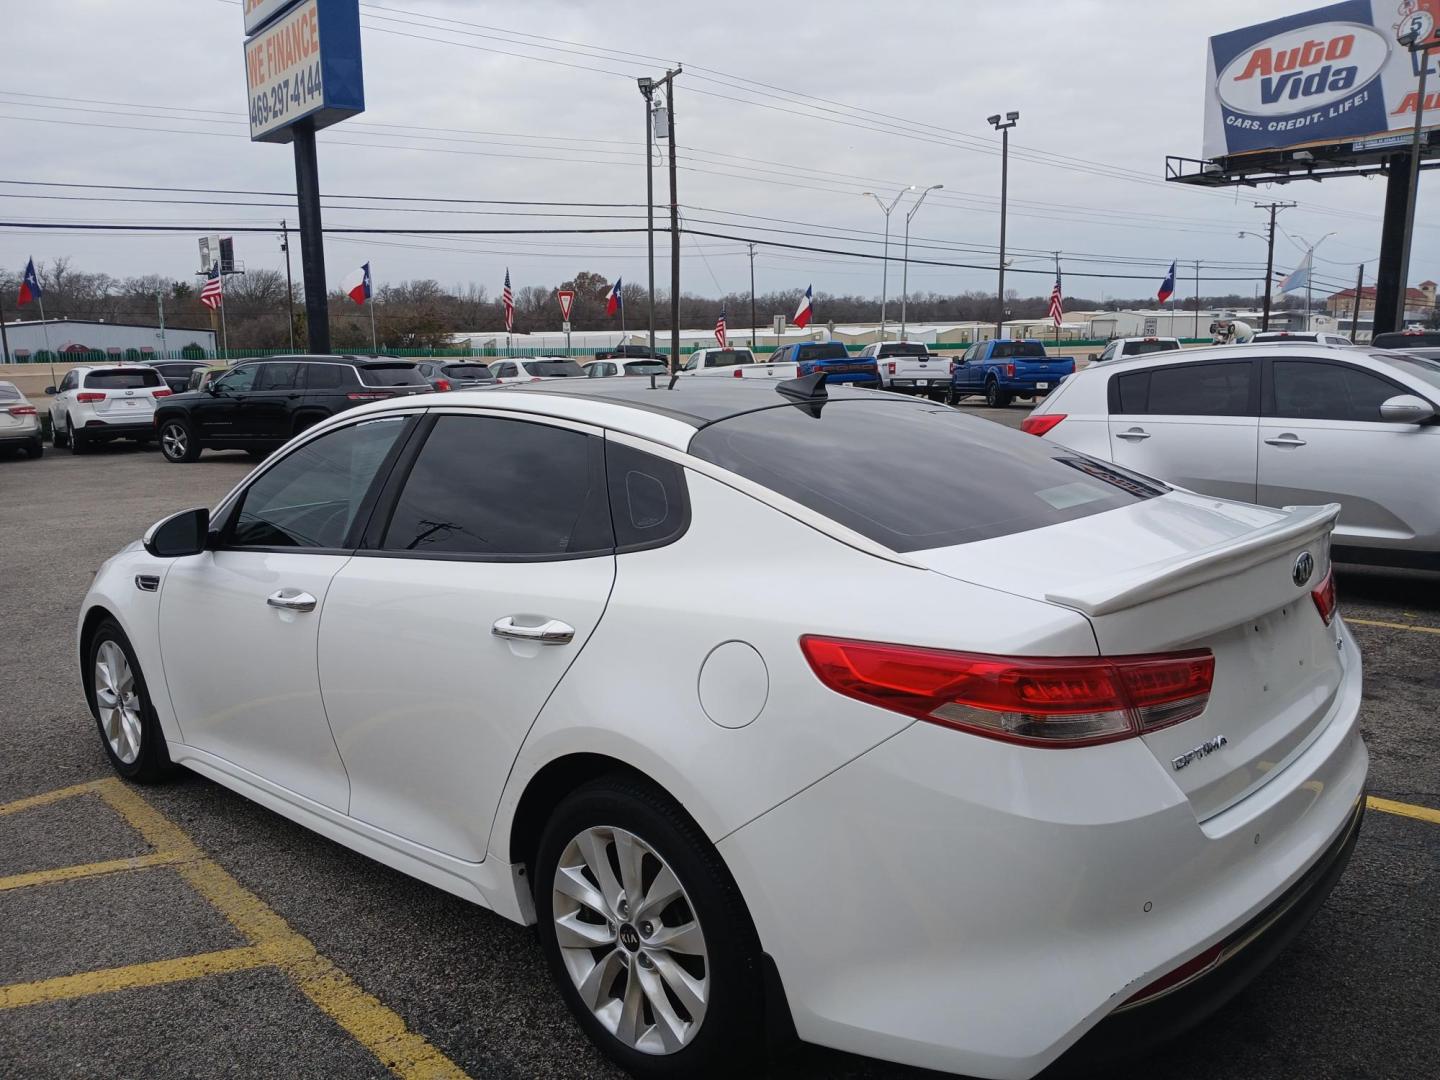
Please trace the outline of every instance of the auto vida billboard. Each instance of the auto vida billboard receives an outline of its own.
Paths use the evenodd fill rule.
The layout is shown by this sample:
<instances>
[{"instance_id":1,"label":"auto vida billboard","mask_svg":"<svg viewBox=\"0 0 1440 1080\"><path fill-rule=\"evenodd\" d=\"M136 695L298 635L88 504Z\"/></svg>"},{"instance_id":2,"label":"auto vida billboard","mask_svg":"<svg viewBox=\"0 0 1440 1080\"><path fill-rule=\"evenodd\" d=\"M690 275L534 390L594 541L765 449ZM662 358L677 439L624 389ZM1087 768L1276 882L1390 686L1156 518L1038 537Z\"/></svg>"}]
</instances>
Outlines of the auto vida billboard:
<instances>
[{"instance_id":1,"label":"auto vida billboard","mask_svg":"<svg viewBox=\"0 0 1440 1080\"><path fill-rule=\"evenodd\" d=\"M1440 0L1344 0L1335 4L1212 37L1208 46L1204 155L1211 158L1322 143L1346 142L1413 130L1422 53L1413 53L1396 43L1396 31L1402 20L1419 10L1429 10L1440 24ZM1425 115L1440 126L1440 53L1432 53Z\"/></svg>"}]
</instances>

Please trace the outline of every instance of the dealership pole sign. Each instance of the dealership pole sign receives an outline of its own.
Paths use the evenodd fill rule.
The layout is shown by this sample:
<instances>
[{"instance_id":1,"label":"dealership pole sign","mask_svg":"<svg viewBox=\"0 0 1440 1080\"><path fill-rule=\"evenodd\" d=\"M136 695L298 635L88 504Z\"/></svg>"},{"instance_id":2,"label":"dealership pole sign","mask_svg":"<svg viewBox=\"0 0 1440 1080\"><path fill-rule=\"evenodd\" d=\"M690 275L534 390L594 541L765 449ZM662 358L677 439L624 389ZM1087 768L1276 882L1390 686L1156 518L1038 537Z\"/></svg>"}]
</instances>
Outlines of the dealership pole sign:
<instances>
[{"instance_id":1,"label":"dealership pole sign","mask_svg":"<svg viewBox=\"0 0 1440 1080\"><path fill-rule=\"evenodd\" d=\"M1440 12L1440 0L1345 0L1339 3L1213 37L1209 41L1204 153L1211 158L1316 144L1370 139L1412 129L1419 103L1416 85L1421 69L1434 61L1426 51L1411 52L1396 40L1407 24L1434 25Z\"/></svg>"},{"instance_id":2,"label":"dealership pole sign","mask_svg":"<svg viewBox=\"0 0 1440 1080\"><path fill-rule=\"evenodd\" d=\"M293 138L292 127L299 121L309 119L317 131L364 110L358 0L244 0L246 33L255 32L243 43L251 140L287 143Z\"/></svg>"}]
</instances>

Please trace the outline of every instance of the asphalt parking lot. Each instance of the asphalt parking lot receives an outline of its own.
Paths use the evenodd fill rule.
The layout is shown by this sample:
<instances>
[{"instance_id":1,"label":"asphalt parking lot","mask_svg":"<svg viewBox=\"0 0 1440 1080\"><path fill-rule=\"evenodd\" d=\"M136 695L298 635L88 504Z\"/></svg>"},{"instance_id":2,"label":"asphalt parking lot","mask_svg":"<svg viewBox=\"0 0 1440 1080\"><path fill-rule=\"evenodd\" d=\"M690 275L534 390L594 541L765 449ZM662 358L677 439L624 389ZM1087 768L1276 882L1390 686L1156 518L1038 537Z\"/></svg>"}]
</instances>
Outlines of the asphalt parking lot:
<instances>
[{"instance_id":1,"label":"asphalt parking lot","mask_svg":"<svg viewBox=\"0 0 1440 1080\"><path fill-rule=\"evenodd\" d=\"M0 586L6 623L0 650L0 1076L209 1076L596 1077L617 1075L575 1028L550 984L533 933L343 849L194 774L143 790L113 780L76 678L73 639L77 609L97 565L158 518L188 506L214 503L252 467L244 454L207 454L193 465L168 465L157 454L122 444L80 456L50 450L42 460L0 459ZM1341 604L1366 656L1364 731L1372 756L1371 795L1382 801L1368 816L1351 867L1313 924L1251 988L1195 1033L1149 1058L1104 1075L1125 1078L1433 1077L1440 1024L1440 740L1433 702L1440 685L1440 577L1345 568L1339 576ZM777 1063L775 1076L877 1078L921 1074L830 1052L802 1047ZM1017 426L1025 411L969 410Z\"/></svg>"}]
</instances>

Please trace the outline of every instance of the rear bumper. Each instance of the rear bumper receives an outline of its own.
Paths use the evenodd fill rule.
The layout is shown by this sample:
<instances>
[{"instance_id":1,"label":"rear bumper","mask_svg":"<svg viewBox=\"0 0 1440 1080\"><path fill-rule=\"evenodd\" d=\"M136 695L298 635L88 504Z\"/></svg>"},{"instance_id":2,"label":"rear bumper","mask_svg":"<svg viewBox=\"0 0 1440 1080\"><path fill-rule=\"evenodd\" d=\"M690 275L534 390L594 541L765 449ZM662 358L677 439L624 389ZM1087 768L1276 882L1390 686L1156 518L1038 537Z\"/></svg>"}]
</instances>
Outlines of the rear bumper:
<instances>
[{"instance_id":1,"label":"rear bumper","mask_svg":"<svg viewBox=\"0 0 1440 1080\"><path fill-rule=\"evenodd\" d=\"M1279 911L1288 895L1299 896L1263 936L1214 973L1237 981L1235 988L1207 979L1170 1003L1178 1013L1165 1036L1205 1014L1269 961L1322 900L1345 865L1369 760L1359 733L1360 675L1357 664L1338 694L1330 718L1310 745L1261 789L1202 822L1164 767L1138 740L1075 750L1020 749L919 722L722 840L719 847L742 889L766 951L774 957L800 1038L872 1057L981 1077L1026 1078L1046 1067L1144 987ZM1116 1016L1160 1015L1163 998ZM1203 988L1216 1002L1197 1004Z\"/></svg>"},{"instance_id":2,"label":"rear bumper","mask_svg":"<svg viewBox=\"0 0 1440 1080\"><path fill-rule=\"evenodd\" d=\"M140 436L153 437L155 433L154 419L152 414L141 421L130 421L123 423L114 423L96 418L88 419L82 427L77 428L77 433L82 433L86 438L101 437L135 437Z\"/></svg>"},{"instance_id":3,"label":"rear bumper","mask_svg":"<svg viewBox=\"0 0 1440 1080\"><path fill-rule=\"evenodd\" d=\"M42 440L42 429L38 423L32 427L26 428L8 428L0 432L0 446L6 447L32 444Z\"/></svg>"}]
</instances>

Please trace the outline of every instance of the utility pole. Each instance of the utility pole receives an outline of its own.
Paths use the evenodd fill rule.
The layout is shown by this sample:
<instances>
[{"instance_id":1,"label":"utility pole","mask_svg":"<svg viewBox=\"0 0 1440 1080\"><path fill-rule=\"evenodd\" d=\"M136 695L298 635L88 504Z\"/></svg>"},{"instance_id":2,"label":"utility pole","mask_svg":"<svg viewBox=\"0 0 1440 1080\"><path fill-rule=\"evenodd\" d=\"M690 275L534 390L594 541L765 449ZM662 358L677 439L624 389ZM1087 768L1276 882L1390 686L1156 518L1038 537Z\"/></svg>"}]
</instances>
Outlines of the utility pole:
<instances>
[{"instance_id":1,"label":"utility pole","mask_svg":"<svg viewBox=\"0 0 1440 1080\"><path fill-rule=\"evenodd\" d=\"M163 298L163 293L157 290L156 294L157 308L161 346L161 354L162 358L168 357L168 346L166 335L165 320Z\"/></svg>"},{"instance_id":2,"label":"utility pole","mask_svg":"<svg viewBox=\"0 0 1440 1080\"><path fill-rule=\"evenodd\" d=\"M1002 134L1002 170L1000 236L997 296L998 304L996 327L996 339L1003 337L1005 294L1005 272L1006 228L1008 189L1008 131L1016 125L1020 114L1016 111L1006 112L1003 123L1000 113L988 117L988 122Z\"/></svg>"},{"instance_id":3,"label":"utility pole","mask_svg":"<svg viewBox=\"0 0 1440 1080\"><path fill-rule=\"evenodd\" d=\"M647 221L649 350L655 356L656 339L655 324L655 281L653 159L654 136L653 131L653 92L656 81L648 77L640 77L637 82L644 101L645 112Z\"/></svg>"},{"instance_id":4,"label":"utility pole","mask_svg":"<svg viewBox=\"0 0 1440 1080\"><path fill-rule=\"evenodd\" d=\"M0 363L6 364L10 363L10 353L8 343L8 335L5 325L5 318L3 308L3 300L0 300Z\"/></svg>"},{"instance_id":5,"label":"utility pole","mask_svg":"<svg viewBox=\"0 0 1440 1080\"><path fill-rule=\"evenodd\" d=\"M749 250L750 272L751 330L751 345L752 351L756 346L756 312L754 264L756 244L750 241L747 245Z\"/></svg>"},{"instance_id":6,"label":"utility pole","mask_svg":"<svg viewBox=\"0 0 1440 1080\"><path fill-rule=\"evenodd\" d=\"M1364 263L1358 267L1354 301L1352 311L1352 316L1350 337L1352 342L1356 341L1357 336L1364 276ZM1372 310L1372 328L1373 324L1373 308Z\"/></svg>"},{"instance_id":7,"label":"utility pole","mask_svg":"<svg viewBox=\"0 0 1440 1080\"><path fill-rule=\"evenodd\" d=\"M1253 203L1256 209L1267 210L1269 217L1267 237L1267 260L1262 313L1262 331L1269 331L1273 284L1274 247L1277 213L1281 210L1296 207L1296 202Z\"/></svg>"},{"instance_id":8,"label":"utility pole","mask_svg":"<svg viewBox=\"0 0 1440 1080\"><path fill-rule=\"evenodd\" d=\"M287 322L289 337L289 346L292 353L295 349L293 283L287 221L282 218L282 251L285 256L287 283Z\"/></svg>"},{"instance_id":9,"label":"utility pole","mask_svg":"<svg viewBox=\"0 0 1440 1080\"><path fill-rule=\"evenodd\" d=\"M671 341L669 366L672 373L678 371L680 344L679 312L680 308L680 240L677 175L677 150L675 136L674 80L683 70L682 66L667 70L663 78L651 80L639 79L641 90L648 103L656 87L664 85L666 94L664 110L665 114L664 131L657 135L669 141L668 173L670 193L671 278ZM654 331L653 239L651 253L651 338L653 349Z\"/></svg>"}]
</instances>

